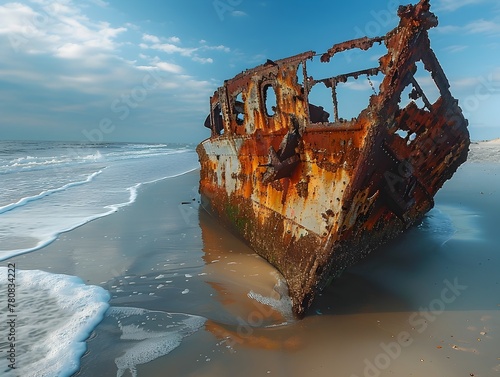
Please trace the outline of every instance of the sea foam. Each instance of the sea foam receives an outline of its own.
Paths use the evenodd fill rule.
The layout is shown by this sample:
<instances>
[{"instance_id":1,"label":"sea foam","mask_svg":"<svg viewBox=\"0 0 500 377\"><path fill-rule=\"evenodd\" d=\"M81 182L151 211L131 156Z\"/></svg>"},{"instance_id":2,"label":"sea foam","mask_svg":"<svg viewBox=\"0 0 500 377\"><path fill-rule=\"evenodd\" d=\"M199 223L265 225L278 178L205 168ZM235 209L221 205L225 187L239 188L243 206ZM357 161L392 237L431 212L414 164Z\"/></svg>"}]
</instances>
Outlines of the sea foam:
<instances>
[{"instance_id":1,"label":"sea foam","mask_svg":"<svg viewBox=\"0 0 500 377\"><path fill-rule=\"evenodd\" d=\"M120 340L126 342L116 342L113 347L120 348L120 355L114 359L117 369L117 377L122 377L128 370L133 377L137 376L137 366L166 355L179 346L184 338L194 333L204 325L206 318L182 313L172 313L129 307L111 307L107 313L106 324L113 323L120 329Z\"/></svg>"},{"instance_id":2,"label":"sea foam","mask_svg":"<svg viewBox=\"0 0 500 377\"><path fill-rule=\"evenodd\" d=\"M277 282L274 287L271 296L266 296L262 295L251 290L247 295L250 298L262 304L266 305L270 307L281 314L285 321L283 324L286 324L294 321L294 317L292 309L292 301L288 293L288 288L285 281L280 277L276 273ZM269 327L275 326L274 324Z\"/></svg>"},{"instance_id":3,"label":"sea foam","mask_svg":"<svg viewBox=\"0 0 500 377\"><path fill-rule=\"evenodd\" d=\"M15 370L9 367L9 361L4 357L0 358L0 370L2 375L9 376L41 377L70 376L78 370L81 357L86 349L85 341L93 330L102 319L108 307L109 293L101 287L84 284L82 280L75 276L56 274L35 270L15 270L15 305L12 312L4 310L0 313L1 322L5 324L9 320L15 319L15 340L8 341L7 337L0 338L0 349L6 351L13 347L15 351ZM0 266L0 285L1 297L7 297L8 283L8 269Z\"/></svg>"},{"instance_id":4,"label":"sea foam","mask_svg":"<svg viewBox=\"0 0 500 377\"><path fill-rule=\"evenodd\" d=\"M198 167L197 155L193 149L181 147L169 147L164 144L137 144L109 143L82 146L64 143L50 142L31 143L23 142L0 142L0 148L6 152L0 155L0 176L2 183L2 190L0 194L0 260L4 260L21 254L37 250L51 243L62 233L73 229L95 219L109 215L136 201L141 186L187 173Z\"/></svg>"},{"instance_id":5,"label":"sea foam","mask_svg":"<svg viewBox=\"0 0 500 377\"><path fill-rule=\"evenodd\" d=\"M91 182L95 177L102 173L102 169L91 174L84 180L80 181L72 182L65 184L60 187L50 189L43 191L36 195L29 196L21 198L17 202L6 205L0 207L0 214L10 211L14 209L25 205L33 201L42 199L43 198L56 193L67 190L67 189L81 185Z\"/></svg>"}]
</instances>

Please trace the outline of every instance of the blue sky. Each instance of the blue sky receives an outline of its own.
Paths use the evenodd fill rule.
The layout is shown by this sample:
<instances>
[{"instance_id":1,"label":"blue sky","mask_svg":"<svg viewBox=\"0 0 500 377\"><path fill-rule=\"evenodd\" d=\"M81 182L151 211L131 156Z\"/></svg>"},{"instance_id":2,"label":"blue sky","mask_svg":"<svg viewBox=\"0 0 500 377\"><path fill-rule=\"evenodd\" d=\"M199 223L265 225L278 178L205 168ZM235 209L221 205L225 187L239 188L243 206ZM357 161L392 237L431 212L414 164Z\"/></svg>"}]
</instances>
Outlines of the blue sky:
<instances>
[{"instance_id":1,"label":"blue sky","mask_svg":"<svg viewBox=\"0 0 500 377\"><path fill-rule=\"evenodd\" d=\"M34 0L30 1L0 1L0 139L26 139L94 141L197 142L209 136L202 124L208 111L209 97L222 82L247 68L263 63L267 58L277 59L309 50L322 53L335 43L363 36L383 35L397 24L396 9L399 4L408 4L410 0L353 0L349 1L259 0ZM452 91L469 120L473 140L500 138L499 106L500 102L500 3L496 0L431 0L432 11L438 16L440 25L430 32L432 46L448 77Z\"/></svg>"}]
</instances>

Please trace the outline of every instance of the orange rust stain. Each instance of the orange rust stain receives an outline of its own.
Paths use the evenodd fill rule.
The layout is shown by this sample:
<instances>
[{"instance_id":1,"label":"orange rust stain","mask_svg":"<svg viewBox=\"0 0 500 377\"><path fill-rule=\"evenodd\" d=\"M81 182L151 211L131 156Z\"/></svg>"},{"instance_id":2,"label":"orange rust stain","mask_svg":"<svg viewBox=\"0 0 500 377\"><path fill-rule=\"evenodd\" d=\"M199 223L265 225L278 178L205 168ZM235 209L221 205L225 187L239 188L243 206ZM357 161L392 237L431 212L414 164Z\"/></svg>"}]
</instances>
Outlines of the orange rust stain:
<instances>
[{"instance_id":1,"label":"orange rust stain","mask_svg":"<svg viewBox=\"0 0 500 377\"><path fill-rule=\"evenodd\" d=\"M340 241L347 257L340 257L339 269L380 244L381 240L392 238L420 218L432 207L434 194L466 159L469 143L467 124L457 103L449 91L449 84L429 44L427 29L437 25L437 18L429 11L429 0L420 0L418 4L399 8L400 25L382 37L362 38L336 44L321 56L321 62L327 62L337 53L351 49L367 50L377 43L385 43L388 52L378 60L379 67L318 80L306 75L300 85L297 78L302 77L304 64L316 54L311 51L278 61L269 61L226 82L211 98L211 118L212 138L205 143L224 141L226 149L236 154L219 161L205 152L202 143L199 148L201 168L200 191L213 200L222 218L227 206L236 207L245 204L247 213L257 228L253 230L251 242L282 272L289 283L296 313L302 313L325 277L310 268L318 265L320 251L334 250L334 243ZM369 106L351 121L343 121L337 117L334 123L318 123L309 118L308 94L313 85L328 82L332 89L340 82L363 75L379 75L383 76L377 93L370 95ZM431 74L441 96L431 105L414 77L419 60ZM300 245L284 229L293 221L307 233L319 232ZM271 115L266 113L265 89L269 84L276 91L276 107ZM420 97L425 105L421 109L413 102L403 108L401 95L409 86L413 101ZM222 120L218 123L226 125L224 134L217 134L214 110L221 107ZM245 115L241 121L236 98L240 93ZM228 158L237 158L240 164L227 164ZM329 232L327 241L323 236L325 228ZM239 171L225 171L235 167L240 166ZM332 91L332 98L336 107L336 98ZM232 185L226 191L226 181ZM297 270L300 265L305 271Z\"/></svg>"},{"instance_id":2,"label":"orange rust stain","mask_svg":"<svg viewBox=\"0 0 500 377\"><path fill-rule=\"evenodd\" d=\"M205 325L205 329L221 340L225 340L228 345L232 346L236 345L253 348L269 350L286 350L293 351L297 350L302 346L299 337L295 336L288 337L284 339L277 339L261 335L256 335L255 333L241 334L241 332L230 330L208 319Z\"/></svg>"}]
</instances>

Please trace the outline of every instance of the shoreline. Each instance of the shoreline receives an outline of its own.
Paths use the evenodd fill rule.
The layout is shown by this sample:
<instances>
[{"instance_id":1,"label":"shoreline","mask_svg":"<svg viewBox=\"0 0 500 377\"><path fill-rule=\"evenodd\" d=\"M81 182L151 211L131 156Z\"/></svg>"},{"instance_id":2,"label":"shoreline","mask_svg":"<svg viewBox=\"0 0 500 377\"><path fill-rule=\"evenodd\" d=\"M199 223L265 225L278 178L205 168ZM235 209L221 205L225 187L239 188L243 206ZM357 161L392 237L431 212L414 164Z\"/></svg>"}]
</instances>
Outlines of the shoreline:
<instances>
[{"instance_id":1,"label":"shoreline","mask_svg":"<svg viewBox=\"0 0 500 377\"><path fill-rule=\"evenodd\" d=\"M199 171L199 168L195 168L182 173L157 179L152 181L138 183L125 189L129 192L129 201L120 203L107 205L102 208L108 210L108 211L85 218L82 219L80 223L68 228L62 229L55 233L47 236L47 239L38 242L37 246L8 250L1 250L0 262L28 253L35 252L48 246L58 239L62 235L72 231L91 222L114 214L122 208L131 205L137 200L138 190L146 186L194 172ZM44 191L41 193L32 197L23 198L17 202L0 208L0 213L7 212L19 206L29 202L43 197L47 195ZM16 242L29 242L29 239L35 239L27 236L21 241ZM80 182L65 185L62 189L81 183ZM52 191L55 192L59 191L61 189L57 189ZM90 177L97 175L95 172Z\"/></svg>"},{"instance_id":2,"label":"shoreline","mask_svg":"<svg viewBox=\"0 0 500 377\"><path fill-rule=\"evenodd\" d=\"M38 250L9 259L21 269L35 269L78 276L88 284L97 285L109 291L115 316L106 316L87 341L87 351L75 376L116 376L119 369L123 376L156 376L166 373L181 376L271 375L276 376L330 375L334 369L339 376L401 375L408 374L445 377L474 374L487 376L500 371L500 361L495 353L500 345L500 302L495 294L500 287L497 271L500 266L500 257L496 251L500 238L496 229L498 217L494 206L500 202L500 163L471 161L464 164L436 195L436 207L421 225L381 248L347 271L320 295L304 319L298 322L287 317L286 298L275 270L247 246L197 207L196 198L198 176L195 170L172 179L163 180L138 188L136 201L107 216L99 218L60 235L53 243ZM136 328L135 333L125 333L125 321ZM193 330L183 322L191 320L202 327Z\"/></svg>"},{"instance_id":3,"label":"shoreline","mask_svg":"<svg viewBox=\"0 0 500 377\"><path fill-rule=\"evenodd\" d=\"M196 172L200 169L195 169L188 172L172 177L168 177L151 182L141 183L134 201L120 206L116 210L93 218L71 229L62 231L51 242L32 251L28 251L13 257L7 258L2 262L18 262L22 266L24 260L28 262L29 267L39 266L41 268L45 267L50 270L56 268L55 273L65 273L64 271L70 262L69 260L62 260L59 267L54 267L44 263L43 259L46 253L58 253L57 258L67 259L70 256L63 254L65 243L73 243L72 248L73 250L79 246L85 246L85 239L91 235L92 237L96 236L101 239L104 248L108 249L112 246L106 246L105 243L114 243L108 239L107 233L111 233L117 228L113 224L118 216L121 218L117 222L122 222L129 216L128 212L133 211L133 207L141 205L145 195L151 190L155 192L163 190L159 187L170 179L174 179L179 177L196 175ZM102 243L97 240L88 239L89 243ZM192 195L186 195L192 202ZM122 237L114 239L116 242ZM86 275L82 276L76 274L84 279ZM87 250L92 252L92 248ZM94 281L92 280L86 279L86 281Z\"/></svg>"}]
</instances>

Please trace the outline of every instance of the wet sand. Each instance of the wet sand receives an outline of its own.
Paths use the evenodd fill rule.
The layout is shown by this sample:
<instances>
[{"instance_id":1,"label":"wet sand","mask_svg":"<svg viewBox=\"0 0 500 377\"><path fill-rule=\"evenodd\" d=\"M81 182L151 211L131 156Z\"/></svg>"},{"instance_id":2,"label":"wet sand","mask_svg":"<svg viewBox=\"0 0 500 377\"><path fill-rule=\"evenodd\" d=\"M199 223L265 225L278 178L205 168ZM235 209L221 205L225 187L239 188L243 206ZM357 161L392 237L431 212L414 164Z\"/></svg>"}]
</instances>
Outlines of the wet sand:
<instances>
[{"instance_id":1,"label":"wet sand","mask_svg":"<svg viewBox=\"0 0 500 377\"><path fill-rule=\"evenodd\" d=\"M90 337L78 376L337 376L341 377L382 376L492 376L500 374L500 266L499 242L500 164L485 160L474 145L471 157L437 195L436 205L422 224L375 252L362 262L348 270L318 297L305 319L297 322L292 318L285 288L275 270L207 214L196 207L197 172L142 187L136 202L112 215L96 220L60 236L58 240L43 249L11 259L19 269L36 269L79 276L88 283L102 286L110 292L112 309Z\"/></svg>"}]
</instances>

